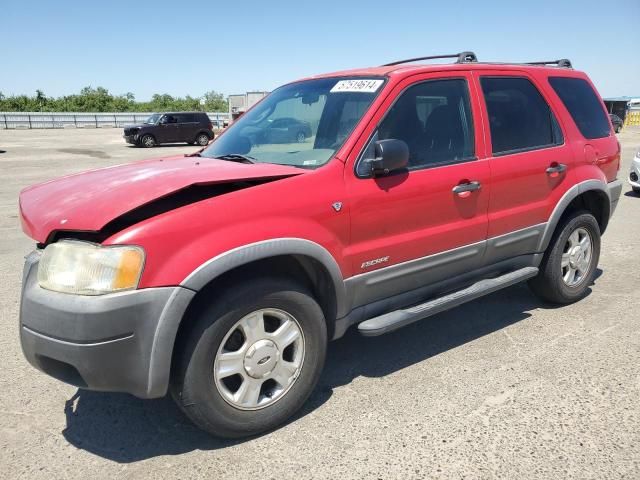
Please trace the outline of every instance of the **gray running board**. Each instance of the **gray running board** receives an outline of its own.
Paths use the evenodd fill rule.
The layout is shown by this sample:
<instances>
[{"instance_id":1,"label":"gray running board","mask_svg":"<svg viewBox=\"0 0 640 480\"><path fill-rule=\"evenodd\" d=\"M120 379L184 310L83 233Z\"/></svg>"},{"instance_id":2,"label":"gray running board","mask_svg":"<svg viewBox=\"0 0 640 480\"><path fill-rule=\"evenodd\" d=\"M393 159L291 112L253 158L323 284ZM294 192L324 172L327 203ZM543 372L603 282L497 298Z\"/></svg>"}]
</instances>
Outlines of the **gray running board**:
<instances>
[{"instance_id":1,"label":"gray running board","mask_svg":"<svg viewBox=\"0 0 640 480\"><path fill-rule=\"evenodd\" d=\"M375 317L358 324L358 331L365 336L378 336L392 331L417 321L447 310L533 277L538 274L538 267L526 267L494 278L481 280L466 288L409 308L401 309Z\"/></svg>"}]
</instances>

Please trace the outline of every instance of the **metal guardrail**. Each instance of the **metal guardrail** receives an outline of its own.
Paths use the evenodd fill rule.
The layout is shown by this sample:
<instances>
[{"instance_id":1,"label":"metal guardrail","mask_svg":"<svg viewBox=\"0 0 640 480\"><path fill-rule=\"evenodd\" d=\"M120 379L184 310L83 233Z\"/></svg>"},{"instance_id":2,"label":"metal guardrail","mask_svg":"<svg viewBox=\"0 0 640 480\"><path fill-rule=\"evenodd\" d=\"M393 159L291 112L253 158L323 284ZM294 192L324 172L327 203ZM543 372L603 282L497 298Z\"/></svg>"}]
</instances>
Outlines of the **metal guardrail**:
<instances>
[{"instance_id":1,"label":"metal guardrail","mask_svg":"<svg viewBox=\"0 0 640 480\"><path fill-rule=\"evenodd\" d=\"M104 113L70 112L0 112L0 129L43 129L66 128L87 128L120 127L132 124L141 123L152 114L148 112ZM223 122L230 120L230 114L214 112L207 114L215 127L222 127Z\"/></svg>"}]
</instances>

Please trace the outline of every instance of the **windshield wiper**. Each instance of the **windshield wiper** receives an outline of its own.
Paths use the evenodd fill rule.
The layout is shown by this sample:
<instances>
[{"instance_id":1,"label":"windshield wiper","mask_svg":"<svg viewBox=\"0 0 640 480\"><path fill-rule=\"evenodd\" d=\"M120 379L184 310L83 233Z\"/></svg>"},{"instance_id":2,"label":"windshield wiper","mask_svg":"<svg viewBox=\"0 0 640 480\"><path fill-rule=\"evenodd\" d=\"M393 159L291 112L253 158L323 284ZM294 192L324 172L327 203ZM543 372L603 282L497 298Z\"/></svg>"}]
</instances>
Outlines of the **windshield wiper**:
<instances>
[{"instance_id":1,"label":"windshield wiper","mask_svg":"<svg viewBox=\"0 0 640 480\"><path fill-rule=\"evenodd\" d=\"M239 154L227 154L225 155L221 155L213 158L224 160L252 164L256 163L256 158L250 156Z\"/></svg>"}]
</instances>

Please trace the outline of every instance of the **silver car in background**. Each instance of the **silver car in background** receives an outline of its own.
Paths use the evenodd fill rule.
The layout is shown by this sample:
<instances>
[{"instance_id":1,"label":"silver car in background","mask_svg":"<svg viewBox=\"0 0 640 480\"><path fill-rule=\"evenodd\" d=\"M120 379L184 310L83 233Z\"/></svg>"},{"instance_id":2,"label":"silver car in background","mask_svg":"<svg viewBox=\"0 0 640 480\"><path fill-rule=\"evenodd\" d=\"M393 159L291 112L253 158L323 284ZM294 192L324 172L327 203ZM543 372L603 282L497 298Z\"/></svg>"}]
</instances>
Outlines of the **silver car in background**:
<instances>
[{"instance_id":1,"label":"silver car in background","mask_svg":"<svg viewBox=\"0 0 640 480\"><path fill-rule=\"evenodd\" d=\"M636 194L640 194L640 149L638 149L632 161L631 166L631 170L629 176L629 182L631 185L633 190Z\"/></svg>"}]
</instances>

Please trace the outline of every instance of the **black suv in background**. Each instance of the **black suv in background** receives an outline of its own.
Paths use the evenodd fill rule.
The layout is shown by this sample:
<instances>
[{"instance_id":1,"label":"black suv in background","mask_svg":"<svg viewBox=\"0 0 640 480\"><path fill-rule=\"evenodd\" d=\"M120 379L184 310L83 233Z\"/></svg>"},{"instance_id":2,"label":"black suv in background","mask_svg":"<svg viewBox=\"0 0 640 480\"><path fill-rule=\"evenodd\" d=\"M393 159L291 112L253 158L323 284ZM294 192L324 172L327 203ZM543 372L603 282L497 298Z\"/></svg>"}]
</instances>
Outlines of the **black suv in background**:
<instances>
[{"instance_id":1,"label":"black suv in background","mask_svg":"<svg viewBox=\"0 0 640 480\"><path fill-rule=\"evenodd\" d=\"M154 113L142 124L138 125L124 126L124 137L126 142L137 146L152 147L159 144L184 142L204 146L214 138L213 124L205 112L173 112L171 113Z\"/></svg>"}]
</instances>

